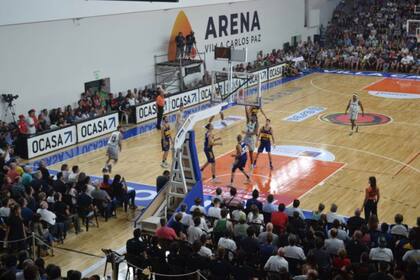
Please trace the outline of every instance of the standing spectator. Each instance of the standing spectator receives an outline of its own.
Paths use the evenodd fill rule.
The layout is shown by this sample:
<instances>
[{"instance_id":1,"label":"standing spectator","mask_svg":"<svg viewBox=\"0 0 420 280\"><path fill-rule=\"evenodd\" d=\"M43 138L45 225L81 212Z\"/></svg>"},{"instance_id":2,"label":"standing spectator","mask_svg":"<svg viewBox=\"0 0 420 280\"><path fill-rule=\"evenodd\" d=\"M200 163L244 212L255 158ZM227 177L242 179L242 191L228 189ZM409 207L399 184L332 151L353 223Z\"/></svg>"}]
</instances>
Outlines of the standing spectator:
<instances>
[{"instance_id":1,"label":"standing spectator","mask_svg":"<svg viewBox=\"0 0 420 280\"><path fill-rule=\"evenodd\" d=\"M9 247L12 252L26 249L26 240L24 240L26 237L26 233L22 217L21 216L21 209L19 205L14 205L11 210L9 216L7 220L7 228L4 242L5 241L11 242Z\"/></svg>"},{"instance_id":2,"label":"standing spectator","mask_svg":"<svg viewBox=\"0 0 420 280\"><path fill-rule=\"evenodd\" d=\"M35 111L36 110L32 109L28 111L28 116L26 119L26 121L28 129L28 134L33 135L34 133L35 135L37 131L38 121L35 115Z\"/></svg>"},{"instance_id":3,"label":"standing spectator","mask_svg":"<svg viewBox=\"0 0 420 280\"><path fill-rule=\"evenodd\" d=\"M161 123L163 116L165 103L165 99L164 94L165 96L164 90L159 87L157 90L158 95L157 95L156 99L157 115L157 123L156 127L159 131L161 128Z\"/></svg>"},{"instance_id":4,"label":"standing spectator","mask_svg":"<svg viewBox=\"0 0 420 280\"><path fill-rule=\"evenodd\" d=\"M186 55L187 59L193 59L193 55L192 51L194 46L196 43L196 41L195 36L193 31L191 31L191 33L186 36Z\"/></svg>"},{"instance_id":5,"label":"standing spectator","mask_svg":"<svg viewBox=\"0 0 420 280\"><path fill-rule=\"evenodd\" d=\"M170 179L170 172L169 170L165 170L162 175L158 176L156 180L156 190L158 194L160 191L166 184Z\"/></svg>"},{"instance_id":6,"label":"standing spectator","mask_svg":"<svg viewBox=\"0 0 420 280\"><path fill-rule=\"evenodd\" d=\"M300 204L300 201L298 199L294 199L292 206L292 207L286 209L286 212L289 217L292 217L294 212L298 212L301 219L304 220L305 220L304 214L301 208L299 208Z\"/></svg>"},{"instance_id":7,"label":"standing spectator","mask_svg":"<svg viewBox=\"0 0 420 280\"><path fill-rule=\"evenodd\" d=\"M378 217L377 211L377 207L379 202L380 196L379 188L377 187L376 178L377 177L372 176L370 177L369 178L369 186L365 191L365 198L363 203L362 210L364 207L365 215L365 220L368 221L370 216L373 214L377 217Z\"/></svg>"},{"instance_id":8,"label":"standing spectator","mask_svg":"<svg viewBox=\"0 0 420 280\"><path fill-rule=\"evenodd\" d=\"M180 59L180 60L184 58L184 53L185 41L185 37L184 37L182 32L179 32L177 36L175 37L176 47L176 59Z\"/></svg>"},{"instance_id":9,"label":"standing spectator","mask_svg":"<svg viewBox=\"0 0 420 280\"><path fill-rule=\"evenodd\" d=\"M25 135L29 133L28 125L25 119L25 116L21 114L20 116L19 114L18 126L19 132L21 135Z\"/></svg>"}]
</instances>

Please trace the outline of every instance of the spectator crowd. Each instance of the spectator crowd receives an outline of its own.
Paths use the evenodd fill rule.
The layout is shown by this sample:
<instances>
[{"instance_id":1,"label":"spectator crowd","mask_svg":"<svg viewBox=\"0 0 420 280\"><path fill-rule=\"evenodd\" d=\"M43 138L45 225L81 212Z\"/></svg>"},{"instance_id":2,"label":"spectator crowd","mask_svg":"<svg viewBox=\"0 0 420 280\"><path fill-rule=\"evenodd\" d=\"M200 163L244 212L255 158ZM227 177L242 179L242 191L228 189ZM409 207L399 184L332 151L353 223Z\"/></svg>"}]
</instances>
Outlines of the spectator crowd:
<instances>
[{"instance_id":1,"label":"spectator crowd","mask_svg":"<svg viewBox=\"0 0 420 280\"><path fill-rule=\"evenodd\" d=\"M324 205L320 204L317 210L305 216L298 200L294 200L293 204L287 208L281 202L277 207L271 194L264 200L260 199L258 190L254 190L251 198L244 203L239 199L235 188L231 188L230 192L222 194L222 190L218 188L209 208L202 207L199 198L189 210L184 203L169 224L164 217L154 235L142 234L141 229L135 229L133 238L127 241L126 247L127 251L126 260L131 267L137 267L137 277L147 268L156 273L171 275L187 274L198 270L209 279L236 279L240 280L257 279L344 279L371 280L400 279L413 280L420 279L420 216L417 220L417 225L411 228L406 225L402 215L396 214L394 224L380 223L376 215L370 215L368 221L362 217L361 210L357 209L352 217L345 219L337 213L338 207L333 203L327 212Z\"/></svg>"}]
</instances>

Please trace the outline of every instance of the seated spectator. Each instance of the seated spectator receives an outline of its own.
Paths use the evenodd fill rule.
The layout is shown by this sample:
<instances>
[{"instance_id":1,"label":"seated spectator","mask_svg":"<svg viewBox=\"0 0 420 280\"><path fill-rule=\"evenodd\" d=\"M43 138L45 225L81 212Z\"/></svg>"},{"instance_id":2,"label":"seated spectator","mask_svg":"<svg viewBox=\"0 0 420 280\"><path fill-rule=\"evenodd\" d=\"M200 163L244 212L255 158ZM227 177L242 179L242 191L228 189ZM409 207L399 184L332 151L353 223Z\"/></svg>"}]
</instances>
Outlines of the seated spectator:
<instances>
[{"instance_id":1,"label":"seated spectator","mask_svg":"<svg viewBox=\"0 0 420 280\"><path fill-rule=\"evenodd\" d=\"M332 229L331 228L328 232L328 236L330 239L331 235L330 234L331 230L334 229L338 230L337 231L337 238L343 240L345 243L349 238L349 237L346 231L341 228L340 222L337 219L333 221L332 225Z\"/></svg>"},{"instance_id":2,"label":"seated spectator","mask_svg":"<svg viewBox=\"0 0 420 280\"><path fill-rule=\"evenodd\" d=\"M135 197L136 195L135 190L128 190L126 183L124 178L121 178L121 176L117 174L116 174L113 181L111 185L112 191L116 200L118 201L118 203L122 204L124 208L124 211L127 212L127 209L130 204L130 209L134 209L136 208L135 201Z\"/></svg>"},{"instance_id":3,"label":"seated spectator","mask_svg":"<svg viewBox=\"0 0 420 280\"><path fill-rule=\"evenodd\" d=\"M259 253L261 263L263 263L265 264L270 257L276 252L278 248L277 247L273 241L273 235L272 233L268 233L266 236L265 240L266 241L260 244Z\"/></svg>"},{"instance_id":4,"label":"seated spectator","mask_svg":"<svg viewBox=\"0 0 420 280\"><path fill-rule=\"evenodd\" d=\"M212 200L213 202L216 198L219 199L220 203L224 202L223 201L223 199L222 192L223 192L221 188L219 187L217 188L216 189L216 193L213 197Z\"/></svg>"},{"instance_id":5,"label":"seated spectator","mask_svg":"<svg viewBox=\"0 0 420 280\"><path fill-rule=\"evenodd\" d=\"M349 231L349 235L352 236L355 230L360 230L361 226L366 223L364 219L362 218L361 217L361 211L358 207L354 212L354 216L350 217L347 222L347 227Z\"/></svg>"},{"instance_id":6,"label":"seated spectator","mask_svg":"<svg viewBox=\"0 0 420 280\"><path fill-rule=\"evenodd\" d=\"M384 262L380 262L378 272L371 273L369 276L369 280L393 280L393 278L389 272L389 264L388 264Z\"/></svg>"},{"instance_id":7,"label":"seated spectator","mask_svg":"<svg viewBox=\"0 0 420 280\"><path fill-rule=\"evenodd\" d=\"M243 219L246 221L246 213L244 212L243 205L241 204L239 204L237 208L238 209L233 210L232 213L232 220L237 222Z\"/></svg>"},{"instance_id":8,"label":"seated spectator","mask_svg":"<svg viewBox=\"0 0 420 280\"><path fill-rule=\"evenodd\" d=\"M211 279L218 280L228 280L230 275L231 267L230 263L226 260L225 255L225 249L221 247L220 246L217 250L215 259L211 261L210 266L210 270L212 277Z\"/></svg>"},{"instance_id":9,"label":"seated spectator","mask_svg":"<svg viewBox=\"0 0 420 280\"><path fill-rule=\"evenodd\" d=\"M273 232L274 227L272 223L267 223L266 226L266 230L258 235L258 240L260 244L266 243L267 241L267 236L270 235L271 235L272 239L272 243L273 245L278 244L278 235L274 233Z\"/></svg>"},{"instance_id":10,"label":"seated spectator","mask_svg":"<svg viewBox=\"0 0 420 280\"><path fill-rule=\"evenodd\" d=\"M248 213L247 220L248 223L255 228L257 233L258 233L262 230L264 222L264 218L262 214L260 214L259 210L256 204L252 204L252 205L250 208L250 212Z\"/></svg>"},{"instance_id":11,"label":"seated spectator","mask_svg":"<svg viewBox=\"0 0 420 280\"><path fill-rule=\"evenodd\" d=\"M201 248L200 249L198 253L201 256L209 258L213 257L213 253L211 249L207 247L206 248L207 239L207 235L205 234L203 234L200 239Z\"/></svg>"},{"instance_id":12,"label":"seated spectator","mask_svg":"<svg viewBox=\"0 0 420 280\"><path fill-rule=\"evenodd\" d=\"M400 214L396 214L394 219L395 223L394 225L391 225L391 234L396 235L407 237L408 237L408 229L407 225L403 224L403 216Z\"/></svg>"},{"instance_id":13,"label":"seated spectator","mask_svg":"<svg viewBox=\"0 0 420 280\"><path fill-rule=\"evenodd\" d=\"M367 253L370 249L361 241L362 237L362 232L358 230L356 230L353 235L351 240L346 244L346 250L350 259L352 263L356 263L360 261L360 257L363 253Z\"/></svg>"},{"instance_id":14,"label":"seated spectator","mask_svg":"<svg viewBox=\"0 0 420 280\"><path fill-rule=\"evenodd\" d=\"M223 202L226 207L231 208L229 207L235 208L239 208L237 207L243 203L237 195L237 189L233 187L231 187L229 193L225 194L223 198Z\"/></svg>"},{"instance_id":15,"label":"seated spectator","mask_svg":"<svg viewBox=\"0 0 420 280\"><path fill-rule=\"evenodd\" d=\"M199 209L202 214L205 215L206 215L206 210L201 204L202 201L201 198L196 197L194 201L194 205L192 207L191 205L190 211L191 213L194 212L195 209Z\"/></svg>"},{"instance_id":16,"label":"seated spectator","mask_svg":"<svg viewBox=\"0 0 420 280\"><path fill-rule=\"evenodd\" d=\"M341 215L339 215L336 213L338 208L336 204L333 203L331 206L330 211L331 212L327 213L327 222L332 224L335 221L333 220L337 220L341 223L339 224L346 224L345 220L344 219Z\"/></svg>"},{"instance_id":17,"label":"seated spectator","mask_svg":"<svg viewBox=\"0 0 420 280\"><path fill-rule=\"evenodd\" d=\"M233 234L236 240L241 240L247 236L247 230L249 226L248 225L246 222L246 221L245 217L241 217L238 224L237 222L234 226L233 230Z\"/></svg>"},{"instance_id":18,"label":"seated spectator","mask_svg":"<svg viewBox=\"0 0 420 280\"><path fill-rule=\"evenodd\" d=\"M228 215L228 210L224 208L224 209L221 210L221 219L217 220L214 225L213 230L216 242L221 236L224 236L226 232L233 232L233 227L232 222L229 221L227 217Z\"/></svg>"},{"instance_id":19,"label":"seated spectator","mask_svg":"<svg viewBox=\"0 0 420 280\"><path fill-rule=\"evenodd\" d=\"M391 249L387 248L386 247L387 243L385 238L380 236L379 241L379 247L373 248L370 251L369 255L369 259L374 261L392 263L394 259Z\"/></svg>"},{"instance_id":20,"label":"seated spectator","mask_svg":"<svg viewBox=\"0 0 420 280\"><path fill-rule=\"evenodd\" d=\"M172 228L173 228L176 233L178 237L178 238L183 239L182 237L186 234L186 227L185 225L181 223L182 217L182 213L179 212L175 214L175 216L174 220L170 226Z\"/></svg>"},{"instance_id":21,"label":"seated spectator","mask_svg":"<svg viewBox=\"0 0 420 280\"><path fill-rule=\"evenodd\" d=\"M254 263L256 262L255 257L259 251L259 244L257 239L256 238L255 234L255 230L252 226L247 229L247 237L241 240L240 244L239 245L240 249L246 254L247 258L247 259L250 263Z\"/></svg>"},{"instance_id":22,"label":"seated spectator","mask_svg":"<svg viewBox=\"0 0 420 280\"><path fill-rule=\"evenodd\" d=\"M160 221L160 227L156 230L155 235L157 237L161 239L168 240L174 240L178 239L178 238L174 230L166 225L167 222L165 218L161 218Z\"/></svg>"},{"instance_id":23,"label":"seated spectator","mask_svg":"<svg viewBox=\"0 0 420 280\"><path fill-rule=\"evenodd\" d=\"M279 248L277 251L277 255L273 256L270 257L267 261L264 266L264 270L266 271L273 272L279 272L283 269L286 269L284 270L288 271L288 263L284 256L285 255L284 248Z\"/></svg>"},{"instance_id":24,"label":"seated spectator","mask_svg":"<svg viewBox=\"0 0 420 280\"><path fill-rule=\"evenodd\" d=\"M232 238L232 232L226 231L225 231L222 237L221 236L217 244L219 248L223 248L228 252L228 256L229 260L232 260L233 258L233 253L236 252L237 248L235 241Z\"/></svg>"},{"instance_id":25,"label":"seated spectator","mask_svg":"<svg viewBox=\"0 0 420 280\"><path fill-rule=\"evenodd\" d=\"M207 216L212 218L219 219L221 218L221 214L220 201L218 198L214 198L208 210L208 212Z\"/></svg>"},{"instance_id":26,"label":"seated spectator","mask_svg":"<svg viewBox=\"0 0 420 280\"><path fill-rule=\"evenodd\" d=\"M190 244L192 244L196 241L200 240L201 237L204 233L200 226L201 222L201 221L200 217L195 217L194 216L193 221L194 224L189 227L187 231L187 235L188 237L187 239Z\"/></svg>"},{"instance_id":27,"label":"seated spectator","mask_svg":"<svg viewBox=\"0 0 420 280\"><path fill-rule=\"evenodd\" d=\"M289 258L303 261L306 260L306 257L302 248L297 246L297 238L295 235L291 234L290 234L288 238L288 241L289 245L284 247L284 256L287 258Z\"/></svg>"},{"instance_id":28,"label":"seated spectator","mask_svg":"<svg viewBox=\"0 0 420 280\"><path fill-rule=\"evenodd\" d=\"M325 242L325 248L328 254L333 255L338 255L338 252L343 249L345 248L344 243L343 241L337 238L337 230L333 228L330 232L330 238L326 239Z\"/></svg>"},{"instance_id":29,"label":"seated spectator","mask_svg":"<svg viewBox=\"0 0 420 280\"><path fill-rule=\"evenodd\" d=\"M180 208L180 212L182 215L181 223L185 226L188 227L193 224L192 217L190 214L186 213L187 205L185 204L181 204Z\"/></svg>"},{"instance_id":30,"label":"seated spectator","mask_svg":"<svg viewBox=\"0 0 420 280\"><path fill-rule=\"evenodd\" d=\"M286 229L286 227L288 223L288 216L285 212L285 205L282 203L280 203L278 207L278 211L277 212L273 212L271 216L271 224L272 222L274 228L274 232L279 233L283 233Z\"/></svg>"},{"instance_id":31,"label":"seated spectator","mask_svg":"<svg viewBox=\"0 0 420 280\"><path fill-rule=\"evenodd\" d=\"M274 196L271 194L270 193L267 197L267 203L263 205L263 207L262 211L265 213L270 213L277 211L278 207L275 205L274 204Z\"/></svg>"},{"instance_id":32,"label":"seated spectator","mask_svg":"<svg viewBox=\"0 0 420 280\"><path fill-rule=\"evenodd\" d=\"M80 172L79 167L77 165L73 165L75 166L72 166L72 170L69 173L68 178L68 182L73 183L77 182L78 181L78 177Z\"/></svg>"},{"instance_id":33,"label":"seated spectator","mask_svg":"<svg viewBox=\"0 0 420 280\"><path fill-rule=\"evenodd\" d=\"M312 215L312 219L316 221L319 221L320 219L320 217L322 213L325 208L325 205L322 203L320 203L318 207L318 209L319 210L313 211Z\"/></svg>"},{"instance_id":34,"label":"seated spectator","mask_svg":"<svg viewBox=\"0 0 420 280\"><path fill-rule=\"evenodd\" d=\"M246 208L247 212L249 212L251 211L251 207L252 205L256 205L259 211L262 212L262 204L258 199L259 195L259 191L256 189L254 189L252 193L252 198L247 200L246 203Z\"/></svg>"},{"instance_id":35,"label":"seated spectator","mask_svg":"<svg viewBox=\"0 0 420 280\"><path fill-rule=\"evenodd\" d=\"M347 257L347 253L345 249L341 249L338 253L338 256L335 256L333 260L333 265L336 269L340 270L344 270L348 268L351 264L351 260Z\"/></svg>"},{"instance_id":36,"label":"seated spectator","mask_svg":"<svg viewBox=\"0 0 420 280\"><path fill-rule=\"evenodd\" d=\"M295 199L293 202L293 203L292 207L286 209L286 212L289 217L292 217L294 212L298 212L301 219L304 220L305 220L304 214L302 210L302 209L299 208L300 202L298 199Z\"/></svg>"}]
</instances>

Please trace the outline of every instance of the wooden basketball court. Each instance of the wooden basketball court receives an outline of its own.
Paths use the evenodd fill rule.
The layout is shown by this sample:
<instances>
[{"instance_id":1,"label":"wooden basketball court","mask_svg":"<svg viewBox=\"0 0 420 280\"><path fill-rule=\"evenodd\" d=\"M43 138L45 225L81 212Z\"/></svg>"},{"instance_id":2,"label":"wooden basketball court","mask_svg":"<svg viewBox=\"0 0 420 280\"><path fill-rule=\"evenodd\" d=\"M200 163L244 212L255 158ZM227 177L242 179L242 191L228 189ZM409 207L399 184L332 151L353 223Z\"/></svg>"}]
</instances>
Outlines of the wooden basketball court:
<instances>
[{"instance_id":1,"label":"wooden basketball court","mask_svg":"<svg viewBox=\"0 0 420 280\"><path fill-rule=\"evenodd\" d=\"M301 207L309 210L316 209L319 203L323 202L328 209L331 203L337 203L339 214L352 215L355 209L362 206L364 195L369 176L376 176L381 193L378 212L380 220L392 223L395 213L403 214L405 223L413 225L419 215L420 189L420 99L394 99L375 96L368 93L370 88L385 90L395 93L419 93L419 81L409 81L409 87L404 80L384 79L379 77L357 76L314 73L272 89L268 92L263 92L264 104L263 109L272 122L277 146L302 146L309 151L316 149L328 152L334 156L333 160L319 160L311 152L294 156L275 155L274 170L270 173L265 155L259 159L258 166L254 171L253 183L249 185L242 184L243 179L237 173L236 186L249 191L253 188L258 188L265 194L274 193L278 201L289 202L294 198L301 197ZM163 172L161 166L160 132L154 131L124 141L120 160L113 170L113 174L121 174L129 181L145 184L155 185L155 178ZM111 220L77 237L72 235L63 246L101 255L100 248L106 247L116 249L125 245L125 241L131 236L133 213L119 215L116 220ZM361 126L359 132L349 136L349 126L323 120L330 114L343 113L353 92L358 92L365 109L376 125ZM244 128L244 120L238 120L231 125L215 131L216 136L222 137L223 145L215 148L215 156L219 156L217 163L223 186L229 181L232 158L228 155L235 148L236 136ZM70 166L76 164L89 175L101 176L101 171L105 161L105 149L100 149L66 161ZM61 265L63 270L70 268L85 269L98 260L93 257L78 256L70 263L68 258L52 258L53 262ZM324 107L326 111L299 122L284 121L284 118L312 106ZM205 158L203 148L204 121L195 127L200 164L204 164ZM244 116L244 107L236 106L225 111L225 116ZM209 170L204 173L204 183L208 182ZM51 169L59 169L61 164L55 164ZM340 115L333 120L340 121Z\"/></svg>"}]
</instances>

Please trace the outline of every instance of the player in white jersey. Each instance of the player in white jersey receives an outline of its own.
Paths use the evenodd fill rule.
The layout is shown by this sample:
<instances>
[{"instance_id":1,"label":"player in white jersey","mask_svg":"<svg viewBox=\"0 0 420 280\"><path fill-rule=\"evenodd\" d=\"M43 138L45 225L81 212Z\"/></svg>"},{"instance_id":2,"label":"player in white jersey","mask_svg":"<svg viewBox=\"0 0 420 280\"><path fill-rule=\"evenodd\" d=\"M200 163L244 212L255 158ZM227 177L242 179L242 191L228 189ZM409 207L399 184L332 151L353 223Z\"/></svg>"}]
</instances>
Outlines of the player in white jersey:
<instances>
[{"instance_id":1,"label":"player in white jersey","mask_svg":"<svg viewBox=\"0 0 420 280\"><path fill-rule=\"evenodd\" d=\"M117 131L114 131L108 141L106 154L108 158L105 165L104 169L105 173L106 171L110 173L111 173L112 165L110 164L111 160L113 160L115 165L116 164L118 160L119 152L122 148L122 143L123 133L122 135L123 130L121 126L117 126Z\"/></svg>"},{"instance_id":2,"label":"player in white jersey","mask_svg":"<svg viewBox=\"0 0 420 280\"><path fill-rule=\"evenodd\" d=\"M353 133L354 127L356 133L358 132L359 128L356 122L358 117L359 112L360 108L362 112L362 116L364 116L364 109L362 104L356 93L355 92L350 100L349 100L345 113L349 112L349 117L351 124L351 130L350 135L354 134Z\"/></svg>"},{"instance_id":3,"label":"player in white jersey","mask_svg":"<svg viewBox=\"0 0 420 280\"><path fill-rule=\"evenodd\" d=\"M249 121L246 125L246 127L244 131L241 132L245 135L243 141L247 146L248 148L250 159L251 164L250 165L251 170L252 170L254 161L253 154L255 149L256 143L256 137L258 133L258 125L256 116L251 116Z\"/></svg>"}]
</instances>

